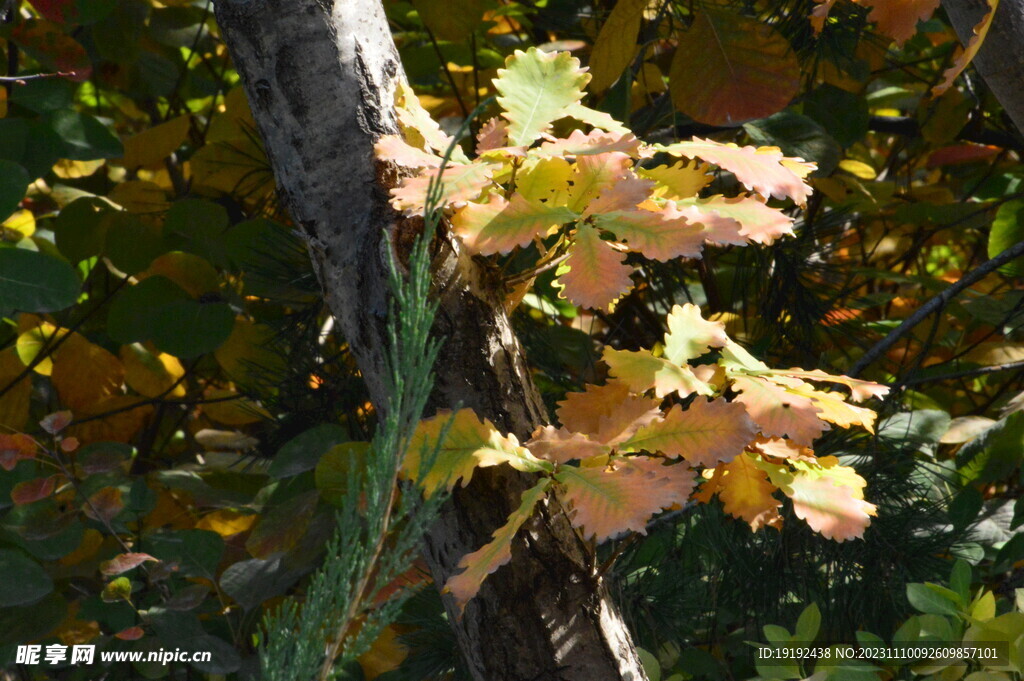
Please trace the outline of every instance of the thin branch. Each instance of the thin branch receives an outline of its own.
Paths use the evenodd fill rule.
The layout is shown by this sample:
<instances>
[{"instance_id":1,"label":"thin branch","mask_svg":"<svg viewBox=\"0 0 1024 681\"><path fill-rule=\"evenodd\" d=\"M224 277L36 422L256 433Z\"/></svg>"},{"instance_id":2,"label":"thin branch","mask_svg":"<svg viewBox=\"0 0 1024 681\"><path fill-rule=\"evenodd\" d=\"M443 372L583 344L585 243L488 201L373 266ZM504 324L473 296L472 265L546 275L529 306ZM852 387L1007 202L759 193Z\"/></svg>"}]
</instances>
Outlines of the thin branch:
<instances>
[{"instance_id":1,"label":"thin branch","mask_svg":"<svg viewBox=\"0 0 1024 681\"><path fill-rule=\"evenodd\" d=\"M993 258L983 263L956 282L929 300L883 339L870 348L864 356L856 362L847 374L852 377L856 377L868 366L880 357L919 323L932 313L942 308L957 295L1003 265L1024 254L1024 240L1012 246Z\"/></svg>"},{"instance_id":2,"label":"thin branch","mask_svg":"<svg viewBox=\"0 0 1024 681\"><path fill-rule=\"evenodd\" d=\"M906 386L910 386L956 379L974 377L994 373L1019 369L1024 369L1024 361L1017 361L1008 363L993 365L957 372L933 376L922 377L903 382L902 385Z\"/></svg>"}]
</instances>

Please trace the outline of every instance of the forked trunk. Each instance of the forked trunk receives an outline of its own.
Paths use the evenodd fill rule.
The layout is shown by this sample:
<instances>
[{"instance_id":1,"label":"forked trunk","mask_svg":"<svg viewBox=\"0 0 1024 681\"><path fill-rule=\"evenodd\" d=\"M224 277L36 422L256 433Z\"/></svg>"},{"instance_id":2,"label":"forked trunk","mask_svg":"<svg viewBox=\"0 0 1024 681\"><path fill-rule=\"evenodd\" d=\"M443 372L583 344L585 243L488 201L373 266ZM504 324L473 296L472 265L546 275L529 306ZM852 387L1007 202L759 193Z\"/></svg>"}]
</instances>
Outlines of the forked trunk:
<instances>
[{"instance_id":1,"label":"forked trunk","mask_svg":"<svg viewBox=\"0 0 1024 681\"><path fill-rule=\"evenodd\" d=\"M374 160L372 144L380 135L399 132L392 107L395 84L404 74L379 0L217 0L216 16L245 87L283 199L296 223L301 226L328 302L354 352L375 403L382 403L382 355L387 304L385 229L402 245L419 225L394 213L386 199L397 177L395 169ZM513 561L490 577L459 619L447 597L446 604L462 652L475 678L484 681L518 680L639 681L645 678L627 629L594 572L591 556L553 501L513 544ZM446 338L438 363L433 407L467 406L523 439L546 416L492 276L448 234L439 236L432 271L440 304L435 331ZM482 546L518 504L520 493L532 483L528 477L507 469L478 470L468 488L458 490L427 539L426 553L437 584L443 584L464 555Z\"/></svg>"}]
</instances>

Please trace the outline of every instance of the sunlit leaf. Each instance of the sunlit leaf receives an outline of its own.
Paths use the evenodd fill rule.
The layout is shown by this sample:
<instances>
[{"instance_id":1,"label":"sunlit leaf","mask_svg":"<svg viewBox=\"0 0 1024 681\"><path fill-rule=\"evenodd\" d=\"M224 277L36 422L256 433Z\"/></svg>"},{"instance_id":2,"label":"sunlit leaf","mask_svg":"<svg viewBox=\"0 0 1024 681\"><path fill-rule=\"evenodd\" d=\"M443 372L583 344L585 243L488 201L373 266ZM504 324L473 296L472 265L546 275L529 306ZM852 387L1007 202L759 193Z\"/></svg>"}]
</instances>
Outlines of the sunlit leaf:
<instances>
[{"instance_id":1,"label":"sunlit leaf","mask_svg":"<svg viewBox=\"0 0 1024 681\"><path fill-rule=\"evenodd\" d=\"M564 51L547 53L532 47L525 51L517 50L507 59L505 69L498 69L498 76L494 81L494 87L499 92L498 103L504 110L503 115L509 122L509 142L513 145L528 145L550 129L552 122L568 114L570 106L579 102L583 96L583 88L591 78L580 66L579 60Z\"/></svg>"},{"instance_id":2,"label":"sunlit leaf","mask_svg":"<svg viewBox=\"0 0 1024 681\"><path fill-rule=\"evenodd\" d=\"M731 460L741 454L757 433L757 427L747 415L742 405L728 402L723 399L709 400L697 398L684 410L676 404L660 419L641 429L621 446L623 451L638 451L659 452L674 458L681 457L691 464L709 467Z\"/></svg>"}]
</instances>

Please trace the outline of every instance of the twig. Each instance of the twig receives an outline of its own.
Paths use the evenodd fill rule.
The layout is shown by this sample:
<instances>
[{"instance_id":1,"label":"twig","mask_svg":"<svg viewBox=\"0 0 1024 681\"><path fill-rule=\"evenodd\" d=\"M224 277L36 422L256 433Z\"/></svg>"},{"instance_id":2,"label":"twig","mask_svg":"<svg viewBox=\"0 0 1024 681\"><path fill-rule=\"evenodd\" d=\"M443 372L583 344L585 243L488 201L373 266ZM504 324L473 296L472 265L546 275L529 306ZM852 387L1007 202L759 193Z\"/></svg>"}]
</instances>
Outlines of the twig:
<instances>
[{"instance_id":1,"label":"twig","mask_svg":"<svg viewBox=\"0 0 1024 681\"><path fill-rule=\"evenodd\" d=\"M939 382L961 378L972 377L994 373L1024 368L1024 361L1017 361L1008 363L993 365L957 372L933 376L928 376L905 381L901 385L908 386L912 386L926 383Z\"/></svg>"},{"instance_id":2,"label":"twig","mask_svg":"<svg viewBox=\"0 0 1024 681\"><path fill-rule=\"evenodd\" d=\"M930 314L944 307L951 299L1001 266L1024 254L1024 240L1012 246L993 258L983 263L956 282L929 300L883 339L870 348L861 359L857 361L847 374L852 377L856 377L868 366L880 357L900 339Z\"/></svg>"}]
</instances>

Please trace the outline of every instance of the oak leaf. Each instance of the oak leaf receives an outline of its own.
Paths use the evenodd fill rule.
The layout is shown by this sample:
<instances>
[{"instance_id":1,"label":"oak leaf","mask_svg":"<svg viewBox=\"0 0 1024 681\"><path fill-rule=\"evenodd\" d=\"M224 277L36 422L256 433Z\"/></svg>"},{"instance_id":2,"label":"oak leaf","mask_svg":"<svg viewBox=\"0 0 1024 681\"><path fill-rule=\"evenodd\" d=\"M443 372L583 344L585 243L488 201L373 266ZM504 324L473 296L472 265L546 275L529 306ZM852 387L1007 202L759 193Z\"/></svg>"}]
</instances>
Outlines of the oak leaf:
<instances>
[{"instance_id":1,"label":"oak leaf","mask_svg":"<svg viewBox=\"0 0 1024 681\"><path fill-rule=\"evenodd\" d=\"M664 465L661 459L642 456L634 456L613 461L606 467L563 467L554 476L563 486L563 497L573 509L572 524L582 530L584 537L593 537L598 543L627 531L646 533L646 524L656 512L686 502L695 484L695 472L683 464Z\"/></svg>"},{"instance_id":2,"label":"oak leaf","mask_svg":"<svg viewBox=\"0 0 1024 681\"><path fill-rule=\"evenodd\" d=\"M493 85L499 94L497 100L503 111L503 116L509 121L508 140L511 145L529 145L550 129L552 122L569 114L570 106L579 102L583 96L583 90L590 78L577 59L566 52L544 52L532 46L526 51L517 50L506 60L505 67L498 70Z\"/></svg>"},{"instance_id":3,"label":"oak leaf","mask_svg":"<svg viewBox=\"0 0 1024 681\"><path fill-rule=\"evenodd\" d=\"M587 434L593 440L606 445L617 445L629 438L640 428L648 424L660 415L659 401L652 398L632 394L627 384L617 381L611 381L602 386L588 385L584 392L568 393L565 400L558 403L557 415L562 424L570 431Z\"/></svg>"},{"instance_id":4,"label":"oak leaf","mask_svg":"<svg viewBox=\"0 0 1024 681\"><path fill-rule=\"evenodd\" d=\"M562 295L572 303L594 309L607 309L632 287L631 275L634 269L624 263L625 255L601 239L597 230L588 225L582 224L575 230L575 237L568 252L568 257L558 271L559 275L558 282L562 289Z\"/></svg>"},{"instance_id":5,"label":"oak leaf","mask_svg":"<svg viewBox=\"0 0 1024 681\"><path fill-rule=\"evenodd\" d=\"M623 451L638 451L659 452L671 457L681 457L692 465L710 467L729 461L741 454L757 433L757 427L747 414L742 405L728 402L723 399L709 400L696 399L685 411L678 405L673 406L664 417L642 428L619 448Z\"/></svg>"},{"instance_id":6,"label":"oak leaf","mask_svg":"<svg viewBox=\"0 0 1024 681\"><path fill-rule=\"evenodd\" d=\"M677 364L681 365L706 353L711 349L725 346L729 341L723 322L705 320L702 316L699 307L691 303L674 306L667 317L668 330L664 338L664 354L666 359Z\"/></svg>"},{"instance_id":7,"label":"oak leaf","mask_svg":"<svg viewBox=\"0 0 1024 681\"><path fill-rule=\"evenodd\" d=\"M511 560L511 543L516 533L531 515L534 507L543 498L550 484L550 479L544 479L522 494L520 506L509 517L508 521L493 533L492 540L478 550L463 556L458 565L463 571L449 578L444 587L444 591L451 593L460 612L464 609L466 603L476 595L486 577Z\"/></svg>"},{"instance_id":8,"label":"oak leaf","mask_svg":"<svg viewBox=\"0 0 1024 681\"><path fill-rule=\"evenodd\" d=\"M683 367L655 356L649 350L632 351L618 350L606 346L601 357L609 367L611 376L627 385L632 392L642 393L654 387L656 397L662 398L674 392L685 398L694 393L705 395L713 394L713 389L698 379L688 367Z\"/></svg>"},{"instance_id":9,"label":"oak leaf","mask_svg":"<svg viewBox=\"0 0 1024 681\"><path fill-rule=\"evenodd\" d=\"M472 252L488 255L508 252L515 248L527 246L537 236L545 236L549 230L574 220L578 216L566 208L530 200L517 193L507 200L498 193L491 193L486 203L468 203L453 216L452 225L454 230Z\"/></svg>"}]
</instances>

